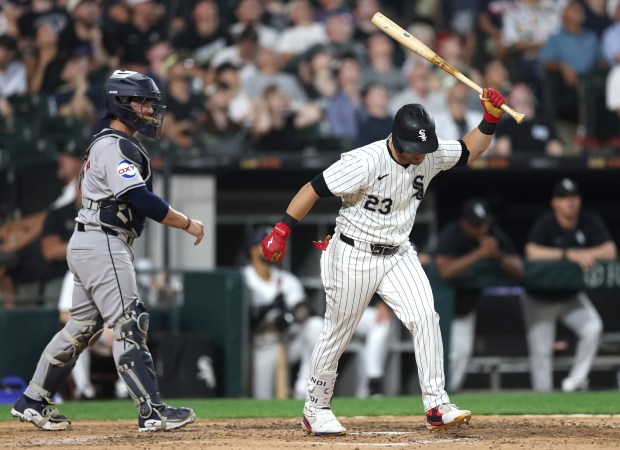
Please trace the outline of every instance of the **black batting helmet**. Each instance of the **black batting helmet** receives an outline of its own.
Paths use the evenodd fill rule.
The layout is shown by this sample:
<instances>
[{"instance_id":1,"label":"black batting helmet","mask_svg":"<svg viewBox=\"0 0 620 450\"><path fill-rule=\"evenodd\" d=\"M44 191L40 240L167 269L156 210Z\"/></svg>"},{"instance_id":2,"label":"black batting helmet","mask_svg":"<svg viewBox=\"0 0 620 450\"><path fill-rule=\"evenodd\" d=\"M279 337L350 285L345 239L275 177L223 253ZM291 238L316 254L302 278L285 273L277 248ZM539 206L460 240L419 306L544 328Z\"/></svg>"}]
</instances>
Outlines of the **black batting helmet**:
<instances>
[{"instance_id":1,"label":"black batting helmet","mask_svg":"<svg viewBox=\"0 0 620 450\"><path fill-rule=\"evenodd\" d=\"M149 77L133 71L116 70L104 84L104 98L107 111L105 117L115 117L132 129L148 137L159 138L166 106L159 104L161 100L161 92L153 80ZM144 114L133 109L130 103L131 99L140 99L143 103L147 100L152 100L151 108L153 109L153 114Z\"/></svg>"},{"instance_id":2,"label":"black batting helmet","mask_svg":"<svg viewBox=\"0 0 620 450\"><path fill-rule=\"evenodd\" d=\"M425 107L419 104L406 104L397 111L392 126L392 141L396 150L400 153L407 152L409 153L422 154L432 153L438 149L438 141L435 129L435 123L432 116Z\"/></svg>"}]
</instances>

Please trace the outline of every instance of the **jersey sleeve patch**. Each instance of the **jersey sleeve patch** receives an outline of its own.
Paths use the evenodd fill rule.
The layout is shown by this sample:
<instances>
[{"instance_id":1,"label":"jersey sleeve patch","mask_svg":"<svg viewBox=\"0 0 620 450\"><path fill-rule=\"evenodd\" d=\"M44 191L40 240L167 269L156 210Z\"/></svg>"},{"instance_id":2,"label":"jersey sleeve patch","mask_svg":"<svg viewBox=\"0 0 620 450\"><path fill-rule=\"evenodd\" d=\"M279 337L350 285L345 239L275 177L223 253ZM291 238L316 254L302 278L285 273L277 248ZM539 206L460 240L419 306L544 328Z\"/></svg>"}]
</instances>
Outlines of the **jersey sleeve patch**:
<instances>
[{"instance_id":1,"label":"jersey sleeve patch","mask_svg":"<svg viewBox=\"0 0 620 450\"><path fill-rule=\"evenodd\" d=\"M138 172L134 163L126 159L123 159L117 163L117 174L121 177L129 180L135 178Z\"/></svg>"}]
</instances>

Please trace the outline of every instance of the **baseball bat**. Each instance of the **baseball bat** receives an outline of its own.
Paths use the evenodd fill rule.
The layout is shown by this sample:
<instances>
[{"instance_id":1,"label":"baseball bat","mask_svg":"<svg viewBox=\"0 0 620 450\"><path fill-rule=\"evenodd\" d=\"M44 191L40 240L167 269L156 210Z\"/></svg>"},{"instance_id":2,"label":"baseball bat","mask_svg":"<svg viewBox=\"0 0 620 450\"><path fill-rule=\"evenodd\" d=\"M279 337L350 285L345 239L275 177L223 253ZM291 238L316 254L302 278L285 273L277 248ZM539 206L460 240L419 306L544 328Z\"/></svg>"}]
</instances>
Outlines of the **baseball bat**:
<instances>
[{"instance_id":1,"label":"baseball bat","mask_svg":"<svg viewBox=\"0 0 620 450\"><path fill-rule=\"evenodd\" d=\"M287 351L285 344L281 342L278 345L278 353L276 369L275 391L275 395L277 399L285 399L289 397L288 376Z\"/></svg>"},{"instance_id":2,"label":"baseball bat","mask_svg":"<svg viewBox=\"0 0 620 450\"><path fill-rule=\"evenodd\" d=\"M398 25L382 14L378 12L372 16L371 22L374 26L406 47L462 82L475 91L482 96L483 89L470 79L448 63L424 44ZM522 123L525 117L525 115L514 110L504 103L500 108L513 117L518 124Z\"/></svg>"}]
</instances>

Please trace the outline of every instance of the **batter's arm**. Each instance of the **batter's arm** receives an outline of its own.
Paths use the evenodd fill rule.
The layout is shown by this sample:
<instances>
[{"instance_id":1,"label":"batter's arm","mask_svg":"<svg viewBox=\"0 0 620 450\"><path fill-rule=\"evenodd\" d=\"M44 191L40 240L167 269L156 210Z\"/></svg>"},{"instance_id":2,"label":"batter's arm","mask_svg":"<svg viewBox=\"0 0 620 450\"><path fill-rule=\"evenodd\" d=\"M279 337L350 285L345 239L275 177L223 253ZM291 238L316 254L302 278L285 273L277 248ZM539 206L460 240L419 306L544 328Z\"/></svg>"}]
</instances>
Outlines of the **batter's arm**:
<instances>
[{"instance_id":1,"label":"batter's arm","mask_svg":"<svg viewBox=\"0 0 620 450\"><path fill-rule=\"evenodd\" d=\"M302 220L312 208L317 200L320 198L310 182L308 182L302 187L291 201L288 206L286 213L298 221Z\"/></svg>"},{"instance_id":2,"label":"batter's arm","mask_svg":"<svg viewBox=\"0 0 620 450\"><path fill-rule=\"evenodd\" d=\"M463 139L470 153L468 160L468 164L469 164L478 159L484 152L490 144L493 136L482 133L479 128L473 128Z\"/></svg>"}]
</instances>

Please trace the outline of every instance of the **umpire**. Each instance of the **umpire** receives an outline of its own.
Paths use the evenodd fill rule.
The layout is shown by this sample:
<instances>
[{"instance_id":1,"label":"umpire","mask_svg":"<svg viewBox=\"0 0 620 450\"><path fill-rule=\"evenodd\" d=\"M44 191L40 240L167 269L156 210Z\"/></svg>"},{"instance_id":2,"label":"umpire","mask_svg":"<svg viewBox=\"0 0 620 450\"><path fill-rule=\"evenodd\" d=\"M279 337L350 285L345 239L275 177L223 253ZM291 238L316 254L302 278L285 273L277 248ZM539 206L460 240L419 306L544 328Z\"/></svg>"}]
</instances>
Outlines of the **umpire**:
<instances>
[{"instance_id":1,"label":"umpire","mask_svg":"<svg viewBox=\"0 0 620 450\"><path fill-rule=\"evenodd\" d=\"M147 217L171 227L182 229L196 238L195 246L205 237L203 223L178 212L152 192L152 175L150 159L144 147L133 135L137 132L152 138L158 138L166 106L158 104L162 94L151 78L132 71L116 71L104 84L104 97L110 126L95 136L86 153L80 177L82 205L77 217L75 230L68 245L67 260L75 281L70 320L60 332L55 335L43 352L29 386L10 411L13 416L44 430L70 430L70 421L49 406L52 398L73 367L80 353L99 338L105 323L114 330L113 356L121 379L125 382L138 410L138 431L170 430L193 422L196 417L192 409L168 407L160 398L154 364L146 344L149 321L149 315L144 304L139 300L134 265L133 240L141 235Z\"/></svg>"}]
</instances>

